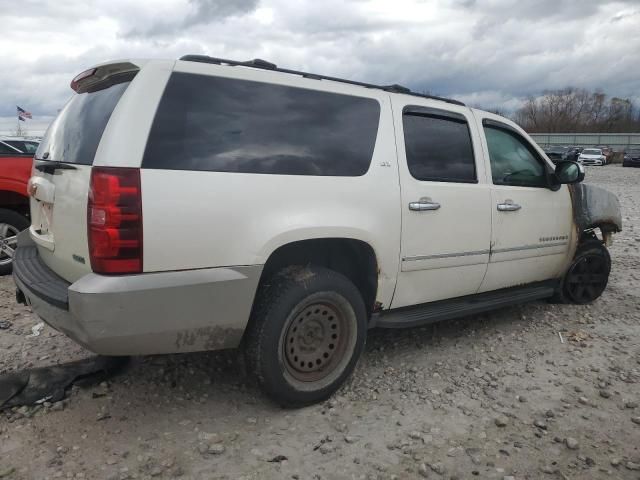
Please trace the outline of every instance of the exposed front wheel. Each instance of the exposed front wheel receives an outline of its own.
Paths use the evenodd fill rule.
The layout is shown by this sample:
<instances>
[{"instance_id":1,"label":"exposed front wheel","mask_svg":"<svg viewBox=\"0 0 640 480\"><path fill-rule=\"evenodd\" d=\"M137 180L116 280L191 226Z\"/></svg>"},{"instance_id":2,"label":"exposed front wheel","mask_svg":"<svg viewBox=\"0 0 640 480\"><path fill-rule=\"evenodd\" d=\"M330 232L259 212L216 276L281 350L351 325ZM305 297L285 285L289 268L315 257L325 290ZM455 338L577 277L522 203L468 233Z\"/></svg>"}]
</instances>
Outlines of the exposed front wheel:
<instances>
[{"instance_id":1,"label":"exposed front wheel","mask_svg":"<svg viewBox=\"0 0 640 480\"><path fill-rule=\"evenodd\" d=\"M0 275L5 275L11 273L12 269L12 263L15 250L17 246L17 234L29 226L29 220L22 215L12 210L4 209L0 208Z\"/></svg>"},{"instance_id":2,"label":"exposed front wheel","mask_svg":"<svg viewBox=\"0 0 640 480\"><path fill-rule=\"evenodd\" d=\"M334 271L319 267L291 267L279 273L264 284L258 294L247 336L246 353L248 366L257 377L264 391L277 402L284 406L301 406L324 400L337 390L352 372L364 348L366 332L366 310L358 289L344 276Z\"/></svg>"},{"instance_id":3,"label":"exposed front wheel","mask_svg":"<svg viewBox=\"0 0 640 480\"><path fill-rule=\"evenodd\" d=\"M579 246L573 261L563 279L561 287L555 299L564 303L587 304L599 298L606 288L611 267L611 260L607 249L599 240L593 239L585 242Z\"/></svg>"}]
</instances>

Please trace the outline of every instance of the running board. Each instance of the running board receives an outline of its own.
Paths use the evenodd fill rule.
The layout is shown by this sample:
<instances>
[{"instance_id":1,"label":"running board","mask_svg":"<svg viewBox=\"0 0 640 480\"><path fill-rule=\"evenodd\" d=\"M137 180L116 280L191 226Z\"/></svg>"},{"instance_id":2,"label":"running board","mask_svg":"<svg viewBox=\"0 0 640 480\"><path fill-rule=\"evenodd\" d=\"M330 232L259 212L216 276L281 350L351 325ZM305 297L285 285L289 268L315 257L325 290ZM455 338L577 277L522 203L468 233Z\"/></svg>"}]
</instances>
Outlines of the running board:
<instances>
[{"instance_id":1,"label":"running board","mask_svg":"<svg viewBox=\"0 0 640 480\"><path fill-rule=\"evenodd\" d=\"M454 299L433 302L381 312L372 317L370 327L393 328L401 328L418 326L479 313L499 308L551 297L555 292L557 281L551 282L541 282L520 287L516 287L478 294L470 295Z\"/></svg>"}]
</instances>

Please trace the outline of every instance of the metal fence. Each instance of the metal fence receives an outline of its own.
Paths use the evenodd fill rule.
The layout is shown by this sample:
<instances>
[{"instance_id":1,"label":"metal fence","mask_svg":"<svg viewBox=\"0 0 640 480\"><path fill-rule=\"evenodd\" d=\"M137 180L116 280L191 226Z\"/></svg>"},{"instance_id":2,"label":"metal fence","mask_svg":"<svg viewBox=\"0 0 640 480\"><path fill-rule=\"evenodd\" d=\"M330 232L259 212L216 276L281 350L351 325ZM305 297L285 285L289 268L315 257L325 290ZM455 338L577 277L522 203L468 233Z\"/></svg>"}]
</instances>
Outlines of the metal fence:
<instances>
[{"instance_id":1,"label":"metal fence","mask_svg":"<svg viewBox=\"0 0 640 480\"><path fill-rule=\"evenodd\" d=\"M547 147L552 145L589 147L600 145L611 147L615 151L625 151L631 148L640 148L640 133L629 133L631 134L621 133L535 133L530 135L540 146Z\"/></svg>"}]
</instances>

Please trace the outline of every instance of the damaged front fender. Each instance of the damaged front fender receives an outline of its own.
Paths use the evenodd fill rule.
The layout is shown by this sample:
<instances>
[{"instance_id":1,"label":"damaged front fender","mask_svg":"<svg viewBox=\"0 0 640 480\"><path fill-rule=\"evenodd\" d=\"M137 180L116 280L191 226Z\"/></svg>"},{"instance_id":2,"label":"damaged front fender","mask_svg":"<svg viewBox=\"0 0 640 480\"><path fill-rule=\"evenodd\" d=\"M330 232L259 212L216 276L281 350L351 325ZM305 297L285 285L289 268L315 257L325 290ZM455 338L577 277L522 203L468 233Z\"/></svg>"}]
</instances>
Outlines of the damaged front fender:
<instances>
[{"instance_id":1,"label":"damaged front fender","mask_svg":"<svg viewBox=\"0 0 640 480\"><path fill-rule=\"evenodd\" d=\"M596 228L600 228L603 234L622 231L622 217L618 198L612 193L605 189L587 184L580 183L578 184L570 185L570 189L573 207L574 221L579 233Z\"/></svg>"}]
</instances>

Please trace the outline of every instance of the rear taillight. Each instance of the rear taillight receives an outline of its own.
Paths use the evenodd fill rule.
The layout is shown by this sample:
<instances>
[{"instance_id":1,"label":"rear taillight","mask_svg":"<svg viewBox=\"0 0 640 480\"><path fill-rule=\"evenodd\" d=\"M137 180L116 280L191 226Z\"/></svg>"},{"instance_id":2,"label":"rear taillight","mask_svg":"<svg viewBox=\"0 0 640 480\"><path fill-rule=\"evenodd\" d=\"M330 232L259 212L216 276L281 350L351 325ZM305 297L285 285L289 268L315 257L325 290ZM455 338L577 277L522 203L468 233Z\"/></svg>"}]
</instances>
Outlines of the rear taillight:
<instances>
[{"instance_id":1,"label":"rear taillight","mask_svg":"<svg viewBox=\"0 0 640 480\"><path fill-rule=\"evenodd\" d=\"M139 168L92 167L88 206L88 238L91 267L94 272L104 274L140 273L142 269L143 243L142 203Z\"/></svg>"}]
</instances>

